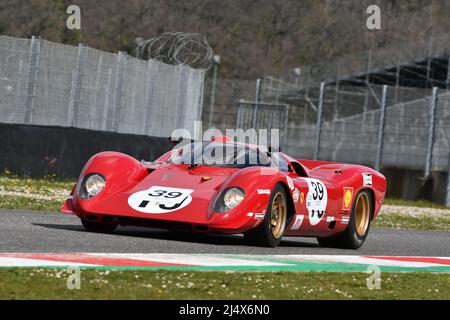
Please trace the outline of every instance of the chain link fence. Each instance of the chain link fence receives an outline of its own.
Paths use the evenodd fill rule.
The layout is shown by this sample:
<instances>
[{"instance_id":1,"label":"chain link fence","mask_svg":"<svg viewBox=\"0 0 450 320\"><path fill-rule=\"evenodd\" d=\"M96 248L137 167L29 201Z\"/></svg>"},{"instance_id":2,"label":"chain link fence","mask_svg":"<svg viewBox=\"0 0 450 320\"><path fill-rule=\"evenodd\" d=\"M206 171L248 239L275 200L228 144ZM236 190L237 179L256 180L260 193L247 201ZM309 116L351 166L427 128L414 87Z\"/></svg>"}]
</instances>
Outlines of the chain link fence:
<instances>
[{"instance_id":1,"label":"chain link fence","mask_svg":"<svg viewBox=\"0 0 450 320\"><path fill-rule=\"evenodd\" d=\"M0 36L0 122L9 123L70 127L163 137L169 137L174 129L185 128L193 132L194 121L201 119L203 99L203 90L205 71L191 68L185 65L172 66L153 60L144 61L133 58L122 52L115 54L96 50L83 45L77 47L54 43L36 38L22 39Z\"/></svg>"},{"instance_id":2,"label":"chain link fence","mask_svg":"<svg viewBox=\"0 0 450 320\"><path fill-rule=\"evenodd\" d=\"M341 162L363 164L376 168L395 167L414 170L437 171L448 171L450 144L450 93L445 90L374 85L362 86L339 85L335 83L325 83L317 87L310 87L307 92L294 84L279 83L270 78L265 78L262 84L260 98L261 106L274 105L284 105L289 107L289 115L285 124L282 114L278 118L275 111L273 122L281 133L286 132L286 140L282 147L286 153L298 158L317 159ZM217 84L213 119L211 126L223 130L239 126L237 115L243 99L255 102L246 104L247 108L257 106L257 81L235 80L218 80ZM210 81L207 82L205 95L204 119L209 119ZM254 118L248 121L256 122L256 127L261 127L266 119Z\"/></svg>"}]
</instances>

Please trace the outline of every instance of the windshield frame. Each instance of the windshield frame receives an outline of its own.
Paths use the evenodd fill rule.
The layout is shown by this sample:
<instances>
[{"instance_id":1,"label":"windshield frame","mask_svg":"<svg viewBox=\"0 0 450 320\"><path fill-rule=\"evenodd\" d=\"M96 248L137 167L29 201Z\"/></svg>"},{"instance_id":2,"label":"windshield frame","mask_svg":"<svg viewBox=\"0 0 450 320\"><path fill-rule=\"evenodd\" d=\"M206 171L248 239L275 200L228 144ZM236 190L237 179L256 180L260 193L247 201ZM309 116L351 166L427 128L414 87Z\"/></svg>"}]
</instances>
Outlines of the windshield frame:
<instances>
[{"instance_id":1,"label":"windshield frame","mask_svg":"<svg viewBox=\"0 0 450 320\"><path fill-rule=\"evenodd\" d=\"M205 166L212 167L236 169L242 169L250 167L272 167L272 159L267 153L258 148L242 144L223 142L191 142L175 150L167 161L178 165L183 164L192 167ZM205 157L206 148L211 147L209 148L221 147L227 151L221 153L227 157L230 155L229 150L236 150L232 153L233 159L237 162L233 164L226 163L231 159L226 160L222 157L223 162L216 162L217 158L209 157L209 154L206 154L206 162ZM255 163L247 161L251 159L256 159ZM200 145L201 147L201 151L199 151ZM242 157L244 158L242 162Z\"/></svg>"}]
</instances>

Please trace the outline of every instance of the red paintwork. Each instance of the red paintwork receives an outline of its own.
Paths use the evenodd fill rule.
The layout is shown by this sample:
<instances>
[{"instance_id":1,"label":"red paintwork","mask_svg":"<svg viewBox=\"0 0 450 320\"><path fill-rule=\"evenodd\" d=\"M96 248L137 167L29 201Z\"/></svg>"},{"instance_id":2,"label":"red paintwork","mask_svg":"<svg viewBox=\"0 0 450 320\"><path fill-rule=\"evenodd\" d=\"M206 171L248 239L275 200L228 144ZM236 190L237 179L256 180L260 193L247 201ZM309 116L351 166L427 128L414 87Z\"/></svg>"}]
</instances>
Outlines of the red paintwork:
<instances>
[{"instance_id":1,"label":"red paintwork","mask_svg":"<svg viewBox=\"0 0 450 320\"><path fill-rule=\"evenodd\" d=\"M386 180L384 176L372 169L363 166L306 160L296 160L284 154L280 154L292 165L302 168L306 177L299 176L296 172L283 172L275 168L250 167L243 169L236 169L202 166L189 169L187 165L165 162L170 156L171 152L166 153L150 165L146 165L127 155L115 152L103 152L92 157L81 172L80 179L62 208L63 213L74 214L82 218L92 215L102 219L109 217L115 222L120 222L126 218L141 218L126 224L140 224L140 221L160 221L181 222L191 225L195 231L208 232L241 233L256 227L262 222L261 217L249 216L248 213L264 213L267 207L271 195L257 191L273 190L276 184L282 184L295 210L290 212L289 224L284 235L319 237L329 236L344 231L347 225L344 221L350 216L350 211L343 211L344 188L353 188L353 200L362 189L369 189L373 191L375 210L373 218L376 218L384 199L386 188ZM160 214L143 213L135 210L128 204L128 199L131 195L148 189L153 186L188 189L193 190L191 203L176 211ZM309 188L305 178L319 179L326 187L328 196L325 214L320 222L316 224L312 223L306 205ZM213 208L214 201L222 191L230 187L241 187L245 192L245 199L236 208L224 213L216 213ZM99 195L88 200L81 199L78 195L78 186L86 175L91 173L101 173L106 179L106 187ZM295 222L295 215L305 216L298 230L291 230ZM372 175L372 186L363 186L363 173ZM294 202L294 189L299 190L298 202ZM291 178L295 188L290 190L287 176ZM330 228L331 220L335 220L334 227ZM205 181L204 177L211 178Z\"/></svg>"}]
</instances>

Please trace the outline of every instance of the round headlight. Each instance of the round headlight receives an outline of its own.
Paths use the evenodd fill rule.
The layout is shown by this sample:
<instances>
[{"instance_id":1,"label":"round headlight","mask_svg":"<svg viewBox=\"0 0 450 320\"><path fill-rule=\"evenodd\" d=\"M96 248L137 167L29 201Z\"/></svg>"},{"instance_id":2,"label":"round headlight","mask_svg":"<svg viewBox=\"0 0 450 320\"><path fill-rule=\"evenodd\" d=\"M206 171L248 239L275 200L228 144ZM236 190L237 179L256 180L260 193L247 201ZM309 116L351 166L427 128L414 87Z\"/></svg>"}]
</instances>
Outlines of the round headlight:
<instances>
[{"instance_id":1,"label":"round headlight","mask_svg":"<svg viewBox=\"0 0 450 320\"><path fill-rule=\"evenodd\" d=\"M89 198L97 196L104 188L106 184L105 180L101 175L97 174L91 174L85 181L84 190L85 188L86 194L86 198L89 199Z\"/></svg>"},{"instance_id":2,"label":"round headlight","mask_svg":"<svg viewBox=\"0 0 450 320\"><path fill-rule=\"evenodd\" d=\"M237 188L231 188L225 192L223 199L223 201L227 209L232 209L238 206L243 200L245 195L243 191L241 189Z\"/></svg>"}]
</instances>

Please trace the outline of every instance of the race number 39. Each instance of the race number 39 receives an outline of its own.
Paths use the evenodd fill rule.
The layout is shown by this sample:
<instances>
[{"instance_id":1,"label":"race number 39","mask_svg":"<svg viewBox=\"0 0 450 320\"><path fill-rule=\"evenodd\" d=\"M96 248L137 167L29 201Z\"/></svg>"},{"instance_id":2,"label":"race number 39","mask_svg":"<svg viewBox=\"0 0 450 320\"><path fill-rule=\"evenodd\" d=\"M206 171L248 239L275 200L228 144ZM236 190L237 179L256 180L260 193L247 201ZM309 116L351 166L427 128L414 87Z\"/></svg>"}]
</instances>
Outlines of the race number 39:
<instances>
[{"instance_id":1,"label":"race number 39","mask_svg":"<svg viewBox=\"0 0 450 320\"><path fill-rule=\"evenodd\" d=\"M328 197L327 190L324 184L320 181L316 179L305 178L308 184L308 193L306 199L306 206L308 210L309 217L309 221L312 226L317 225L322 219L325 215L327 206Z\"/></svg>"},{"instance_id":2,"label":"race number 39","mask_svg":"<svg viewBox=\"0 0 450 320\"><path fill-rule=\"evenodd\" d=\"M175 188L154 186L149 189L135 193L129 197L128 202L131 207L137 211L152 214L159 214L172 212L183 208L189 204L192 200L191 194L194 190Z\"/></svg>"}]
</instances>

